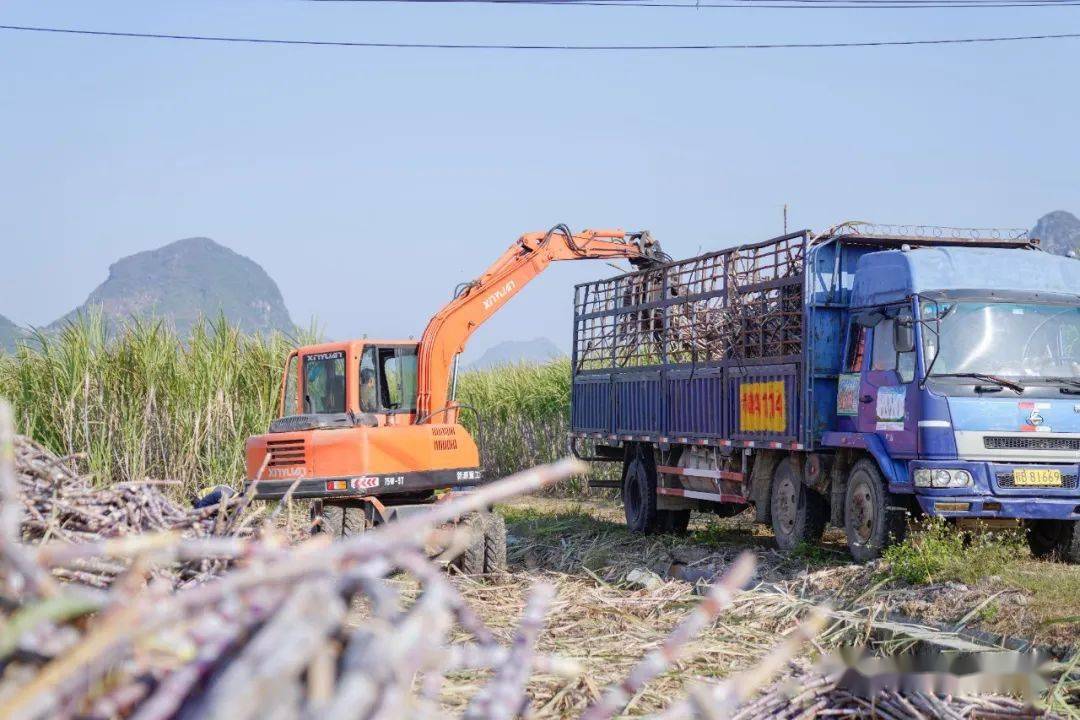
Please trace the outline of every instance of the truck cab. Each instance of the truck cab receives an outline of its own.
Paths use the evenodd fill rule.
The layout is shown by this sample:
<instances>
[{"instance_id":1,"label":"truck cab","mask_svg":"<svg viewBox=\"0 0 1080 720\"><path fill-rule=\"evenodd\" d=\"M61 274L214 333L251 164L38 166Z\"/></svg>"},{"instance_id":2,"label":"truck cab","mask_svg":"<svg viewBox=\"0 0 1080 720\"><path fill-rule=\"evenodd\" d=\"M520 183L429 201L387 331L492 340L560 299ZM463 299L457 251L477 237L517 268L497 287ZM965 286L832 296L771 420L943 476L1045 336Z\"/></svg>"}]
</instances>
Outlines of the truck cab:
<instances>
[{"instance_id":1,"label":"truck cab","mask_svg":"<svg viewBox=\"0 0 1080 720\"><path fill-rule=\"evenodd\" d=\"M374 495L413 500L430 496L434 490L478 483L481 478L477 448L470 435L457 422L457 410L454 406L437 418L417 418L417 341L369 339L304 346L289 354L281 382L278 415L266 433L249 438L246 447L248 481L257 481L257 498L279 499L292 487L292 497L336 500L359 499Z\"/></svg>"},{"instance_id":2,"label":"truck cab","mask_svg":"<svg viewBox=\"0 0 1080 720\"><path fill-rule=\"evenodd\" d=\"M860 447L870 452L886 477L890 493L913 495L920 510L930 515L991 521L1026 519L1033 535L1033 546L1050 545L1080 517L1080 489L1077 482L1080 459L1080 263L1031 249L971 247L925 247L873 251L857 259L845 331L845 350L837 380L835 430L822 433L823 446Z\"/></svg>"}]
</instances>

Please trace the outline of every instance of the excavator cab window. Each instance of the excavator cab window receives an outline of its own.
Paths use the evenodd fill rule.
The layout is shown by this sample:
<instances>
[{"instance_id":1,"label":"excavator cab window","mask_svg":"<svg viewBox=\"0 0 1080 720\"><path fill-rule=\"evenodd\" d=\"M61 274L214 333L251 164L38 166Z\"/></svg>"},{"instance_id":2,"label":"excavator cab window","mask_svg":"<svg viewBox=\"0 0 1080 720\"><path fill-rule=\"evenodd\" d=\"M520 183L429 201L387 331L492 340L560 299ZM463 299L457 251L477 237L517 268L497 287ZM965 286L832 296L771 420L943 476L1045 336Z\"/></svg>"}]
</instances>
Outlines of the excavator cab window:
<instances>
[{"instance_id":1,"label":"excavator cab window","mask_svg":"<svg viewBox=\"0 0 1080 720\"><path fill-rule=\"evenodd\" d=\"M346 405L345 390L346 386L345 365L345 352L343 350L307 355L303 359L303 374L304 412L310 414L323 414L344 413Z\"/></svg>"},{"instance_id":2,"label":"excavator cab window","mask_svg":"<svg viewBox=\"0 0 1080 720\"><path fill-rule=\"evenodd\" d=\"M360 388L359 395L361 413L374 413L379 412L378 390L376 376L377 372L376 363L376 349L372 347L367 347L362 354L360 364Z\"/></svg>"},{"instance_id":3,"label":"excavator cab window","mask_svg":"<svg viewBox=\"0 0 1080 720\"><path fill-rule=\"evenodd\" d=\"M287 365L285 379L282 417L297 414L298 396L298 355L292 354L289 358Z\"/></svg>"},{"instance_id":4,"label":"excavator cab window","mask_svg":"<svg viewBox=\"0 0 1080 720\"><path fill-rule=\"evenodd\" d=\"M401 412L410 412L415 410L416 399L417 365L416 347L379 347L378 356L380 383L380 394L383 407L390 411Z\"/></svg>"}]
</instances>

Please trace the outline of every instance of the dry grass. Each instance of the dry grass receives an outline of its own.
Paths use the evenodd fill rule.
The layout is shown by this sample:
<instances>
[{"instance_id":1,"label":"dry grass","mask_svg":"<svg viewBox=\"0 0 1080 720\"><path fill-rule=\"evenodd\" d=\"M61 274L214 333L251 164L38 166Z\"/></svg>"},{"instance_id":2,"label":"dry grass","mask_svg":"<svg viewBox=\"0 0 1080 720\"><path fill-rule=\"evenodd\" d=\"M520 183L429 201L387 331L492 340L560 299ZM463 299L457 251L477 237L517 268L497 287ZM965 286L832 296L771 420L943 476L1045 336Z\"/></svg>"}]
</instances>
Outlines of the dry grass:
<instances>
[{"instance_id":1,"label":"dry grass","mask_svg":"<svg viewBox=\"0 0 1080 720\"><path fill-rule=\"evenodd\" d=\"M528 498L500 508L509 523L510 574L481 581L460 577L456 582L465 597L502 641L509 641L531 584L542 580L557 587L557 599L539 642L539 650L577 661L585 671L573 681L549 675L535 675L527 686L536 718L575 718L597 698L600 688L621 677L648 651L655 648L698 601L695 584L668 576L705 577L725 568L749 543L758 553L758 589L741 597L733 608L698 636L685 659L641 691L624 710L625 717L649 714L669 706L696 678L722 678L755 665L779 637L791 631L819 597L852 598L856 610L838 612L832 624L813 647L789 668L789 673L811 666L819 651L843 643L872 641L864 620L867 612L881 614L875 600L857 599L867 590L874 569L851 565L833 544L791 558L772 549L771 540L744 517L722 520L696 514L689 537L631 535L621 525L621 508L614 502ZM487 673L459 673L448 677L442 699L447 709L460 711L487 678ZM648 588L627 582L628 573L645 568L665 579ZM415 593L415 584L401 579L398 586L406 598ZM353 622L362 623L363 612L357 612Z\"/></svg>"},{"instance_id":2,"label":"dry grass","mask_svg":"<svg viewBox=\"0 0 1080 720\"><path fill-rule=\"evenodd\" d=\"M1010 638L1025 638L1063 653L1080 639L1080 566L1037 560L1025 554L994 566L993 574L980 568L970 569L965 582L949 577L925 584L913 584L893 578L888 564L883 562L863 566L852 563L845 549L841 532L827 531L823 543L786 556L775 549L769 530L753 523L749 513L723 520L695 512L688 536L638 536L625 531L619 502L598 500L582 501L530 498L505 508L511 533L521 536L521 543L512 552L527 569L552 569L569 573L591 572L607 582L619 582L631 569L645 567L662 575L675 565L675 574L708 575L723 567L740 550L752 547L759 556L759 579L797 597L827 599L841 607L868 608L879 615L895 614L951 630L970 628Z\"/></svg>"},{"instance_id":3,"label":"dry grass","mask_svg":"<svg viewBox=\"0 0 1080 720\"><path fill-rule=\"evenodd\" d=\"M929 631L948 639L947 629L1001 589L996 586L913 587L880 579L880 566L852 565L835 533L823 545L789 557L773 549L769 535L744 517L720 520L696 513L688 537L632 535L623 528L620 505L610 501L584 501L533 497L499 508L508 520L511 571L508 575L483 581L461 578L456 581L466 598L501 639L509 641L531 583L543 580L557 587L557 600L538 645L541 650L579 661L585 672L574 681L538 674L527 687L536 717L577 717L603 686L622 676L649 650L655 648L698 601L694 584L672 577L707 577L727 567L739 551L751 545L759 555L757 586L695 640L690 654L672 670L646 686L624 711L627 716L645 715L668 706L696 678L722 678L753 665L779 637L793 629L809 607L824 598L835 607L833 623L790 670L811 666L819 650L850 642L888 643L873 634L867 619L884 619L889 612L902 612L933 626ZM442 699L449 709L460 710L486 678L484 673L450 675ZM664 579L648 589L628 582L627 574L639 569L650 569ZM1032 617L1027 615L1022 629L1053 642ZM978 613L965 624L990 629ZM1017 585L1010 590L1017 597L1029 591ZM399 581L406 597L412 592L407 581Z\"/></svg>"}]
</instances>

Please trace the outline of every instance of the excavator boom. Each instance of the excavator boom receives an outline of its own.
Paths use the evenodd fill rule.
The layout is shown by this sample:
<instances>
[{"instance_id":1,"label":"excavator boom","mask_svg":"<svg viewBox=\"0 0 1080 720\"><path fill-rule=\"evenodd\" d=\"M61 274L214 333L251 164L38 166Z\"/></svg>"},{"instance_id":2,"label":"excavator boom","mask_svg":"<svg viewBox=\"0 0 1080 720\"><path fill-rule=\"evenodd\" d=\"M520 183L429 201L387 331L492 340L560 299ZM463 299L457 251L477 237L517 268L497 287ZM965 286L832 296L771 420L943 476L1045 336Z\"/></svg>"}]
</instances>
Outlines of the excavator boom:
<instances>
[{"instance_id":1,"label":"excavator boom","mask_svg":"<svg viewBox=\"0 0 1080 720\"><path fill-rule=\"evenodd\" d=\"M422 423L454 410L450 393L450 377L454 359L462 351L469 336L511 298L555 261L591 259L626 259L638 267L647 267L662 263L668 259L647 232L627 233L621 230L587 230L574 235L565 225L558 225L547 231L524 234L477 279L460 287L453 300L433 316L422 335L418 351L417 422Z\"/></svg>"}]
</instances>

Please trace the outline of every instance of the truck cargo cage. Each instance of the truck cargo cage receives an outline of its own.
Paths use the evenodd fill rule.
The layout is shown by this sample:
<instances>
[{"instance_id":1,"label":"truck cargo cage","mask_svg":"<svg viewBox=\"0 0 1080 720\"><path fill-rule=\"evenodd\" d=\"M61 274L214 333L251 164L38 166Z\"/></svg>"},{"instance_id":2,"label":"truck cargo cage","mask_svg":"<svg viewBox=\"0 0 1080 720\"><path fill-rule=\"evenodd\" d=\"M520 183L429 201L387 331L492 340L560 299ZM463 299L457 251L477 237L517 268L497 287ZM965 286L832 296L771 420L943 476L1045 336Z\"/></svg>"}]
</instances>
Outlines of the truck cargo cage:
<instances>
[{"instance_id":1,"label":"truck cargo cage","mask_svg":"<svg viewBox=\"0 0 1080 720\"><path fill-rule=\"evenodd\" d=\"M694 258L668 263L660 267L578 285L575 292L574 370L580 372L732 361L781 362L797 360L802 352L803 309L802 302L803 275L808 233L802 231L759 243L704 254Z\"/></svg>"}]
</instances>

